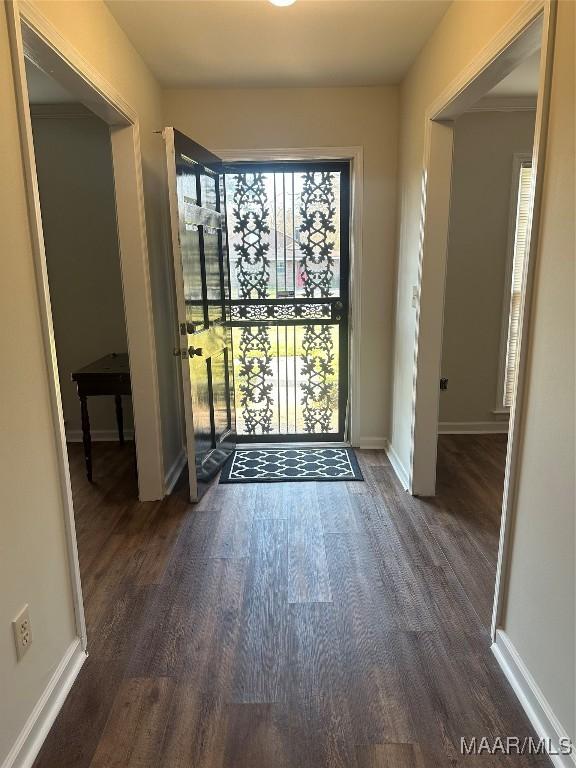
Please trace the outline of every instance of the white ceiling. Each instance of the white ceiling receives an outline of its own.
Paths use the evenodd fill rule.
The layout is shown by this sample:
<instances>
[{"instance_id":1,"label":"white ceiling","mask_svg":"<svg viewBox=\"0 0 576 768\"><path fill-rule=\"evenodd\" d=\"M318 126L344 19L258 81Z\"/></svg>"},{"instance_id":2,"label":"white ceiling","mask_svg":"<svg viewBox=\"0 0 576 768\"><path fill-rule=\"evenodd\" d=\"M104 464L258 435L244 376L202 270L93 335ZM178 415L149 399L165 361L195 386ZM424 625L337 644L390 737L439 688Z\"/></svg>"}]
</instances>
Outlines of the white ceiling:
<instances>
[{"instance_id":1,"label":"white ceiling","mask_svg":"<svg viewBox=\"0 0 576 768\"><path fill-rule=\"evenodd\" d=\"M74 103L78 101L53 79L37 67L29 60L25 58L26 75L28 90L30 104L59 104Z\"/></svg>"},{"instance_id":2,"label":"white ceiling","mask_svg":"<svg viewBox=\"0 0 576 768\"><path fill-rule=\"evenodd\" d=\"M106 0L109 9L163 86L172 87L356 86L398 83L450 5L450 0L299 0L291 7L277 8L265 0Z\"/></svg>"},{"instance_id":3,"label":"white ceiling","mask_svg":"<svg viewBox=\"0 0 576 768\"><path fill-rule=\"evenodd\" d=\"M536 97L538 92L540 52L539 50L520 63L512 72L493 88L490 91L487 95L491 97L507 98L516 97Z\"/></svg>"}]
</instances>

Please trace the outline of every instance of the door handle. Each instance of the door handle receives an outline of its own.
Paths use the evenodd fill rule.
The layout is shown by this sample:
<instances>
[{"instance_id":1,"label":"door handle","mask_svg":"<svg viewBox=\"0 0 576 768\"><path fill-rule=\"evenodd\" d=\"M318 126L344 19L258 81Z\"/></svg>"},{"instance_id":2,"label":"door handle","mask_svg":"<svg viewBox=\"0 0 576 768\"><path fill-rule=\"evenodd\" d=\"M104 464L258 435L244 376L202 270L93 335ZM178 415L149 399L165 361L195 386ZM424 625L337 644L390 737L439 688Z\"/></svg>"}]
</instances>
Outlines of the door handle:
<instances>
[{"instance_id":1,"label":"door handle","mask_svg":"<svg viewBox=\"0 0 576 768\"><path fill-rule=\"evenodd\" d=\"M203 354L203 350L201 347L197 348L192 347L191 345L188 350L189 355L190 357L197 356L202 356Z\"/></svg>"}]
</instances>

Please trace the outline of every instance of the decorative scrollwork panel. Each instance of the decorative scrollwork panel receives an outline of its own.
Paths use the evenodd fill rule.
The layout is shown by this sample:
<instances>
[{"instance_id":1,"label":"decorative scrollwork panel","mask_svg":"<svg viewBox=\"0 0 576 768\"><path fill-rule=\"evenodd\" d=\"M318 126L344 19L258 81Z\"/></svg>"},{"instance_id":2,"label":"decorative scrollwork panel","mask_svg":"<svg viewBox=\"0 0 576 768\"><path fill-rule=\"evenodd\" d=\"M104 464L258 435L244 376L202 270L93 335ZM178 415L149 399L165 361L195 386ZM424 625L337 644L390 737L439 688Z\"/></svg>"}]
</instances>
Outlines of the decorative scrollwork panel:
<instances>
[{"instance_id":1,"label":"decorative scrollwork panel","mask_svg":"<svg viewBox=\"0 0 576 768\"><path fill-rule=\"evenodd\" d=\"M240 408L240 426L246 435L267 434L272 431L273 407L273 366L274 359L269 327L262 325L234 329L233 342L235 353L235 375L237 392L236 401Z\"/></svg>"},{"instance_id":2,"label":"decorative scrollwork panel","mask_svg":"<svg viewBox=\"0 0 576 768\"><path fill-rule=\"evenodd\" d=\"M232 241L236 257L234 264L238 288L238 298L266 298L268 294L270 275L269 243L270 227L268 223L269 209L264 174L256 172L236 174L233 198L233 234L237 236Z\"/></svg>"},{"instance_id":3,"label":"decorative scrollwork panel","mask_svg":"<svg viewBox=\"0 0 576 768\"><path fill-rule=\"evenodd\" d=\"M301 376L299 386L301 397L302 415L305 433L325 433L336 431L338 402L337 354L338 327L330 325L306 325L303 330L301 346Z\"/></svg>"},{"instance_id":4,"label":"decorative scrollwork panel","mask_svg":"<svg viewBox=\"0 0 576 768\"><path fill-rule=\"evenodd\" d=\"M326 303L300 304L234 304L232 308L232 322L248 322L272 320L313 319L321 320L329 318L331 313L330 304Z\"/></svg>"},{"instance_id":5,"label":"decorative scrollwork panel","mask_svg":"<svg viewBox=\"0 0 576 768\"><path fill-rule=\"evenodd\" d=\"M233 328L236 399L238 433L255 438L278 435L294 439L311 435L343 433L347 378L347 366L341 367L341 334L346 332L347 305L346 294L348 244L341 242L342 225L349 213L343 184L348 184L348 173L344 163L279 163L275 167L239 165L236 172L226 175L231 291L231 321Z\"/></svg>"},{"instance_id":6,"label":"decorative scrollwork panel","mask_svg":"<svg viewBox=\"0 0 576 768\"><path fill-rule=\"evenodd\" d=\"M327 297L331 295L334 272L334 254L336 227L335 222L336 210L333 183L334 173L321 171L312 171L305 174L301 198L300 213L301 219L300 228L300 248L301 256L299 264L300 273L306 297Z\"/></svg>"}]
</instances>

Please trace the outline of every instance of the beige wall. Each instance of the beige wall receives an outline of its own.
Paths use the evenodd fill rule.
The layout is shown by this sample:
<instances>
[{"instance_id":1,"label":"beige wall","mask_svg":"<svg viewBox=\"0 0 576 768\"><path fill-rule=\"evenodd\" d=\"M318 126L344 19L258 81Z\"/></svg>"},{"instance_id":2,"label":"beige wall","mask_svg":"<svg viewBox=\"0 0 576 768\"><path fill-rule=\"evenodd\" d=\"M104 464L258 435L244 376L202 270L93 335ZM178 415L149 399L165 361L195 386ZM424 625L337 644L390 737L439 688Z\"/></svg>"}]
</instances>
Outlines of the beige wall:
<instances>
[{"instance_id":1,"label":"beige wall","mask_svg":"<svg viewBox=\"0 0 576 768\"><path fill-rule=\"evenodd\" d=\"M164 120L210 149L296 148L362 145L364 149L364 194L362 304L362 338L360 344L360 435L362 439L381 440L387 436L389 425L389 391L391 356L396 208L397 89L393 87L371 88L358 88L211 90L169 90L164 93Z\"/></svg>"},{"instance_id":2,"label":"beige wall","mask_svg":"<svg viewBox=\"0 0 576 768\"><path fill-rule=\"evenodd\" d=\"M33 265L5 17L4 5L0 11L0 165L0 229L3 278L0 282L0 356L5 363L0 372L0 473L2 534L0 538L0 761L6 755L75 635L53 427ZM549 153L531 361L531 374L505 627L560 721L574 736L574 550L574 358L574 350L573 117L573 4L561 2ZM455 3L418 59L402 89L401 213L395 353L390 358L388 306L394 275L389 253L394 241L396 102L394 89L368 89L343 101L337 92L279 92L266 104L264 124L275 143L360 144L365 145L367 211L364 231L366 262L363 314L372 331L363 356L364 396L378 413L373 425L362 424L369 436L386 429L387 383L377 377L391 358L395 375L392 439L397 452L408 461L414 327L410 287L416 282L421 174L425 107L491 38L521 3L502 2ZM171 356L171 329L166 310L169 276L162 217L162 145L152 131L162 125L160 97L156 84L101 2L40 2L39 6L73 45L111 81L141 115L147 214L159 345L164 424L166 432L166 457L179 450L179 432L175 410L175 366ZM259 139L250 109L257 104L225 92L203 92L194 106L168 93L165 114L181 128L211 147L256 146ZM10 620L26 601L30 604L35 640L24 660L17 665L10 630ZM203 117L197 106L210 106L210 119ZM377 361L372 370L367 348Z\"/></svg>"},{"instance_id":3,"label":"beige wall","mask_svg":"<svg viewBox=\"0 0 576 768\"><path fill-rule=\"evenodd\" d=\"M557 34L542 217L528 376L529 380L516 512L511 554L510 573L503 627L572 740L576 742L575 672L576 630L575 519L576 515L575 482L575 272L574 191L575 175L575 4L559 2Z\"/></svg>"},{"instance_id":4,"label":"beige wall","mask_svg":"<svg viewBox=\"0 0 576 768\"><path fill-rule=\"evenodd\" d=\"M440 423L481 424L502 420L492 412L503 405L498 401L498 388L502 319L507 302L505 294L505 278L509 255L508 239L511 208L512 166L514 153L532 154L535 115L533 111L516 112L474 112L463 115L455 121L449 241L448 248L442 356L442 376L449 378L449 388L440 395Z\"/></svg>"},{"instance_id":5,"label":"beige wall","mask_svg":"<svg viewBox=\"0 0 576 768\"><path fill-rule=\"evenodd\" d=\"M59 484L57 458L37 297L6 23L5 6L0 7L0 102L2 106L0 125L0 239L1 268L0 291L0 357L3 361L0 371L0 682L0 764L8 752L43 691L51 675L75 637L75 629L64 532L64 516ZM34 640L33 644L21 662L17 664L10 623L25 603L29 604Z\"/></svg>"},{"instance_id":6,"label":"beige wall","mask_svg":"<svg viewBox=\"0 0 576 768\"><path fill-rule=\"evenodd\" d=\"M67 435L79 440L81 425L79 399L70 373L110 352L127 352L127 347L114 196L114 185L109 127L96 116L78 117L58 117L65 109L52 108L49 116L32 118L34 142L46 253L63 410ZM89 398L89 409L92 435L97 438L99 432L116 430L114 398ZM132 428L131 398L124 398L125 427Z\"/></svg>"},{"instance_id":7,"label":"beige wall","mask_svg":"<svg viewBox=\"0 0 576 768\"><path fill-rule=\"evenodd\" d=\"M544 219L540 250L540 264L536 281L531 380L525 424L511 568L504 627L563 727L574 736L574 372L574 206L573 191L574 169L574 37L573 2L559 2L558 48L554 63L554 86L550 147L544 203ZM501 1L454 3L412 67L401 88L400 212L391 443L402 462L409 467L415 320L415 311L411 306L411 287L417 283L421 187L426 109L523 4Z\"/></svg>"},{"instance_id":8,"label":"beige wall","mask_svg":"<svg viewBox=\"0 0 576 768\"><path fill-rule=\"evenodd\" d=\"M3 361L0 376L0 683L0 763L10 749L76 635L64 531L64 511L58 477L57 455L51 410L24 186L24 177L6 20L6 5L0 8L0 102L3 108L0 123L0 194L2 278L0 282L0 354ZM38 2L37 6L67 40L104 76L139 114L140 120L147 223L156 321L156 341L158 348L165 463L167 469L182 447L177 402L176 363L172 357L172 320L169 309L170 261L164 218L163 146L161 138L152 132L162 126L159 87L102 2ZM17 663L9 623L25 602L30 606L35 642L21 662Z\"/></svg>"}]
</instances>

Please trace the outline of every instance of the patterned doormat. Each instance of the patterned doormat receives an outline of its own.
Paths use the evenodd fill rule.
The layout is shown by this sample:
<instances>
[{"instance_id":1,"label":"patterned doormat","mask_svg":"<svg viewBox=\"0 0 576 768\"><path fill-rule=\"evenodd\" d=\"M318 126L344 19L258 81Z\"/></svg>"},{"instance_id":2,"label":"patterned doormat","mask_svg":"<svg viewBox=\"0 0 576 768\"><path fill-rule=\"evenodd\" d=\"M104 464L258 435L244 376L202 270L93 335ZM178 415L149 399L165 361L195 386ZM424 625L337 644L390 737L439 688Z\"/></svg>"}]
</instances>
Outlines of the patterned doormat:
<instances>
[{"instance_id":1,"label":"patterned doormat","mask_svg":"<svg viewBox=\"0 0 576 768\"><path fill-rule=\"evenodd\" d=\"M220 483L278 482L287 481L310 481L363 480L363 476L353 449L337 447L331 448L312 448L243 449L235 451L223 467L220 478Z\"/></svg>"}]
</instances>

